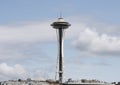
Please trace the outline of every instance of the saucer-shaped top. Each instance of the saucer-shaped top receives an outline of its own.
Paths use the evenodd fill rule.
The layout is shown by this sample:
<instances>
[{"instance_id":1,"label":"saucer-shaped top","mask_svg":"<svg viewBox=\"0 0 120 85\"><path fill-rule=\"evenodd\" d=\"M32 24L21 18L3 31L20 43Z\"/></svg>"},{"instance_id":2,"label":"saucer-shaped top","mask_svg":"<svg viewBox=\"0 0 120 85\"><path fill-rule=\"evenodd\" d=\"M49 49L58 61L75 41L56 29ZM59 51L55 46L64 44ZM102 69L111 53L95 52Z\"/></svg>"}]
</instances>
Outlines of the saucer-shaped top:
<instances>
[{"instance_id":1,"label":"saucer-shaped top","mask_svg":"<svg viewBox=\"0 0 120 85\"><path fill-rule=\"evenodd\" d=\"M69 27L70 26L72 26L67 22L65 22L63 18L58 18L58 20L57 21L52 23L51 26L53 26L53 28L58 29L65 29Z\"/></svg>"}]
</instances>

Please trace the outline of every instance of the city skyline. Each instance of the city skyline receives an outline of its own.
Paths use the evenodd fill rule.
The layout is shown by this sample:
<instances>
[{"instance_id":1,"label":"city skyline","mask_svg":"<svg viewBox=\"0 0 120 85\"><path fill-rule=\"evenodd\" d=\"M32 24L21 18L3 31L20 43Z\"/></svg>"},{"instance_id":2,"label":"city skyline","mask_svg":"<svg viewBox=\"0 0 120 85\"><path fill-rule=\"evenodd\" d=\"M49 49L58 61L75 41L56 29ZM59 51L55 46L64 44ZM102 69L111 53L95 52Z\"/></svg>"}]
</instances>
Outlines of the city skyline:
<instances>
[{"instance_id":1,"label":"city skyline","mask_svg":"<svg viewBox=\"0 0 120 85\"><path fill-rule=\"evenodd\" d=\"M120 32L119 34L120 28L120 15L119 8L120 0L112 1L114 0L108 0L104 1L104 0L99 1L93 0L54 0L48 1L50 0L19 0L21 1L13 0L8 0L4 1L0 1L0 12L1 10L0 17L0 80L8 80L20 78L23 79L29 78L36 79L45 79L49 78L54 79L56 70L57 59L58 51L56 35L55 30L49 25L60 17L61 12L64 19L69 22L72 26L67 30L66 30L64 43L64 71L65 81L69 78L78 79L96 79L110 82L115 81L120 81L120 71L119 67L120 63Z\"/></svg>"}]
</instances>

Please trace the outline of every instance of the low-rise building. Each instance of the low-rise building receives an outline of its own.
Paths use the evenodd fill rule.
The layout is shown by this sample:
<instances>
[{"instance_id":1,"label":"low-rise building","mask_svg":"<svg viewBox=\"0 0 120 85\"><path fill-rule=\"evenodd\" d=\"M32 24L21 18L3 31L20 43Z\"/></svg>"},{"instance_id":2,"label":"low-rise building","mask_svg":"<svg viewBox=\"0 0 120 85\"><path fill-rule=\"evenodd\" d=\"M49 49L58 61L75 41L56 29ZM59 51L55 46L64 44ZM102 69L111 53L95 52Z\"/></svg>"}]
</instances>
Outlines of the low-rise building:
<instances>
[{"instance_id":1,"label":"low-rise building","mask_svg":"<svg viewBox=\"0 0 120 85\"><path fill-rule=\"evenodd\" d=\"M29 79L25 80L17 79L19 80L13 80L5 81L1 81L0 85L53 85L51 84L55 82L51 82L46 80L47 81L39 80L33 80Z\"/></svg>"}]
</instances>

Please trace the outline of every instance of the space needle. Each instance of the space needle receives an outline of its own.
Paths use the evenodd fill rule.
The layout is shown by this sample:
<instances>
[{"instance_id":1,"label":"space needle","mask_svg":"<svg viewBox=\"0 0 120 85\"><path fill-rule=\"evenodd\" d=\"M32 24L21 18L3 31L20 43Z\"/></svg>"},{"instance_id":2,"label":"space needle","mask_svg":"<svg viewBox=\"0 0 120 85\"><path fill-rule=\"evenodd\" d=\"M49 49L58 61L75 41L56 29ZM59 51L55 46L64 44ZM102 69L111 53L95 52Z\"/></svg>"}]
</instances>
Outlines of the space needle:
<instances>
[{"instance_id":1,"label":"space needle","mask_svg":"<svg viewBox=\"0 0 120 85\"><path fill-rule=\"evenodd\" d=\"M61 18L57 18L59 19L57 21L52 23L51 25L55 30L56 28L58 40L58 64L59 62L58 66L58 70L60 71L58 71L59 77L59 83L62 84L63 80L63 41L64 33L65 29L66 29L70 26L72 26L67 22L63 20L65 19Z\"/></svg>"}]
</instances>

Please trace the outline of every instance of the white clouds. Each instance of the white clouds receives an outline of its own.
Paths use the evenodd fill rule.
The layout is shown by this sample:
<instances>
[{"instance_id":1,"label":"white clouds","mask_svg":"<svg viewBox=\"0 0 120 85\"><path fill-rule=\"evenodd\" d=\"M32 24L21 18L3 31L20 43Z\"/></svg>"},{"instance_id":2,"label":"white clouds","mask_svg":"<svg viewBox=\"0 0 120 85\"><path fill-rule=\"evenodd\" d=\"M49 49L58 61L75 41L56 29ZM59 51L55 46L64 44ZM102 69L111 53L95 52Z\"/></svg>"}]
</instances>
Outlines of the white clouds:
<instances>
[{"instance_id":1,"label":"white clouds","mask_svg":"<svg viewBox=\"0 0 120 85\"><path fill-rule=\"evenodd\" d=\"M29 71L25 69L22 65L18 64L16 64L13 66L11 66L5 63L1 63L0 66L0 79L2 80L6 79L4 80L9 79L7 80L14 79L21 79L19 78L24 79L30 78L29 77L33 79L44 80L46 78L48 78L48 74L46 72L38 70L33 69L33 71L30 71L29 69Z\"/></svg>"},{"instance_id":2,"label":"white clouds","mask_svg":"<svg viewBox=\"0 0 120 85\"><path fill-rule=\"evenodd\" d=\"M100 34L95 31L93 31L88 28L80 32L79 37L74 43L75 46L81 50L87 51L97 54L97 53L111 55L109 54L114 54L114 56L116 52L116 54L120 53L120 39L117 37L110 36L106 34Z\"/></svg>"},{"instance_id":3,"label":"white clouds","mask_svg":"<svg viewBox=\"0 0 120 85\"><path fill-rule=\"evenodd\" d=\"M34 42L41 41L54 40L52 39L56 36L52 36L55 34L54 30L52 30L52 26L51 28L49 21L47 22L32 22L20 24L16 25L18 24L13 25L3 26L0 27L0 42L7 42L11 43L9 42L15 42L13 43L18 42L16 43L23 42Z\"/></svg>"},{"instance_id":4,"label":"white clouds","mask_svg":"<svg viewBox=\"0 0 120 85\"><path fill-rule=\"evenodd\" d=\"M17 64L13 66L13 67L8 65L5 63L1 63L0 66L0 75L1 75L7 78L19 78L20 76L20 78L24 76L26 72L26 71L21 65Z\"/></svg>"}]
</instances>

